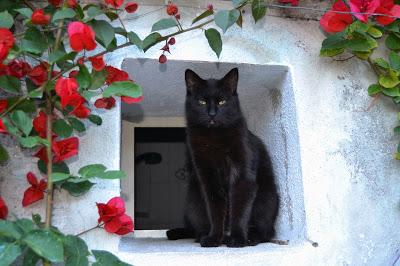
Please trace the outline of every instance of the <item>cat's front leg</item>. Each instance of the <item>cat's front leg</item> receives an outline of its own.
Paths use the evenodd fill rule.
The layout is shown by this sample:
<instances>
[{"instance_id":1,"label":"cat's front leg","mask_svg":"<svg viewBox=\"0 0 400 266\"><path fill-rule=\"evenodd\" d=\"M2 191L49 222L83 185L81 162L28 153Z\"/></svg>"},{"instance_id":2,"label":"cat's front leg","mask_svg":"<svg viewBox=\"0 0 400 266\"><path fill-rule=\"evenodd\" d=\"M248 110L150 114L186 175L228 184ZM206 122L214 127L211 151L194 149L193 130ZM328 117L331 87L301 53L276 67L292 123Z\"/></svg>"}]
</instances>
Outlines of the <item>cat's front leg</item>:
<instances>
[{"instance_id":1,"label":"cat's front leg","mask_svg":"<svg viewBox=\"0 0 400 266\"><path fill-rule=\"evenodd\" d=\"M227 207L227 196L226 192L218 181L218 179L212 171L204 171L204 167L201 171L199 171L202 187L202 191L205 199L209 221L210 221L210 230L208 234L200 238L200 245L203 247L216 247L221 245L223 236L224 228L224 220L226 215Z\"/></svg>"},{"instance_id":2,"label":"cat's front leg","mask_svg":"<svg viewBox=\"0 0 400 266\"><path fill-rule=\"evenodd\" d=\"M248 226L251 214L252 206L256 195L257 187L255 180L242 178L237 180L232 184L231 189L231 205L230 216L231 232L230 236L227 240L226 243L228 247L243 247L248 245Z\"/></svg>"}]
</instances>

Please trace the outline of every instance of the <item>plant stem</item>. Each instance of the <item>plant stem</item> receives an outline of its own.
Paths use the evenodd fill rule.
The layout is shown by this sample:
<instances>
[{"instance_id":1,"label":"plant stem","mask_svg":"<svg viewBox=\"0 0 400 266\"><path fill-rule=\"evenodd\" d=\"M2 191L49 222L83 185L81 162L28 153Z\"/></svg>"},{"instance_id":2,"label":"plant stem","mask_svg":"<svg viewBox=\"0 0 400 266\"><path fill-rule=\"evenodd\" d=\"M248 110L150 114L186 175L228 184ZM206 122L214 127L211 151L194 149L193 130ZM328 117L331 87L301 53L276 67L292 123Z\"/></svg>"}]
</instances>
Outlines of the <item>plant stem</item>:
<instances>
[{"instance_id":1,"label":"plant stem","mask_svg":"<svg viewBox=\"0 0 400 266\"><path fill-rule=\"evenodd\" d=\"M100 224L96 225L96 226L89 229L83 231L75 235L76 236L80 236L88 232L98 228L102 228L101 227L102 224Z\"/></svg>"},{"instance_id":2,"label":"plant stem","mask_svg":"<svg viewBox=\"0 0 400 266\"><path fill-rule=\"evenodd\" d=\"M376 66L372 61L370 57L368 57L367 61L370 65L373 70L379 79L380 74L381 74L379 70Z\"/></svg>"}]
</instances>

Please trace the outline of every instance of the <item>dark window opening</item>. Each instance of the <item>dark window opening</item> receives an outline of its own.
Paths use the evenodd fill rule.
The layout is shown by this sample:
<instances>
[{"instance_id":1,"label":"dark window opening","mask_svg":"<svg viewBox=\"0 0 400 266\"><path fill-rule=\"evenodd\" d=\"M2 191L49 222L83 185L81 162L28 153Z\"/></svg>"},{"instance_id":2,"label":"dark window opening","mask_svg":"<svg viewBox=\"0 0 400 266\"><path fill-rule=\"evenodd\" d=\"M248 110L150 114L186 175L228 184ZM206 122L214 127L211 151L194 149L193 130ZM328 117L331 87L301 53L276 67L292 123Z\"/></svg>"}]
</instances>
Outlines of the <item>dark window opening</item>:
<instances>
[{"instance_id":1,"label":"dark window opening","mask_svg":"<svg viewBox=\"0 0 400 266\"><path fill-rule=\"evenodd\" d=\"M157 230L174 228L183 226L183 211L186 185L185 170L185 128L143 128L135 127L135 190L134 194L135 198L135 230Z\"/></svg>"}]
</instances>

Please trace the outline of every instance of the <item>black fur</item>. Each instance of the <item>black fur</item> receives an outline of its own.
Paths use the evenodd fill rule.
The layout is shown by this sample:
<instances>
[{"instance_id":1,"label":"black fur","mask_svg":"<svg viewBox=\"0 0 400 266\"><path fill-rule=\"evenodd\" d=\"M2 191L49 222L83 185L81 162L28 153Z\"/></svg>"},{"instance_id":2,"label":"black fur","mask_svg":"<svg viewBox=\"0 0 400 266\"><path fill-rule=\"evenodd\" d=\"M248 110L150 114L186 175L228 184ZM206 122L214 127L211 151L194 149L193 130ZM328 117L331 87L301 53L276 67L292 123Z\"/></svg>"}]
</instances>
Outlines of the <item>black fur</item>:
<instances>
[{"instance_id":1,"label":"black fur","mask_svg":"<svg viewBox=\"0 0 400 266\"><path fill-rule=\"evenodd\" d=\"M246 123L241 111L237 93L238 71L236 67L220 80L203 80L191 70L186 70L185 76L187 88L186 107L187 133L187 165L190 175L185 210L185 228L172 229L167 232L168 239L172 240L184 238L196 238L202 247L217 247L223 243L230 247L241 247L269 241L275 234L274 226L278 211L279 201L270 158L262 141L248 130Z\"/></svg>"}]
</instances>

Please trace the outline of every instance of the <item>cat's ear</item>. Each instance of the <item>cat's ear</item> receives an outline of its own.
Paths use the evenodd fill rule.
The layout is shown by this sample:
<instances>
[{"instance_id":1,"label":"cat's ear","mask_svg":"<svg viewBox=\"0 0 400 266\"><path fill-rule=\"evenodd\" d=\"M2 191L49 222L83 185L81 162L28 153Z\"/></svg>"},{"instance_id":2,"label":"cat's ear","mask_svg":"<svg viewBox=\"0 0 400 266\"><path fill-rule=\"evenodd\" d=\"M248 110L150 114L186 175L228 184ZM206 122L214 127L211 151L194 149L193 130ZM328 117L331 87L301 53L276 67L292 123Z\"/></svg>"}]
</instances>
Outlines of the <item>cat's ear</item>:
<instances>
[{"instance_id":1,"label":"cat's ear","mask_svg":"<svg viewBox=\"0 0 400 266\"><path fill-rule=\"evenodd\" d=\"M199 77L195 72L189 69L188 68L185 72L185 78L187 90L188 93L192 93L195 88L200 86L200 85L205 81Z\"/></svg>"},{"instance_id":2,"label":"cat's ear","mask_svg":"<svg viewBox=\"0 0 400 266\"><path fill-rule=\"evenodd\" d=\"M238 82L239 75L238 72L238 68L234 68L228 72L221 80L223 87L227 89L234 94L236 94Z\"/></svg>"}]
</instances>

